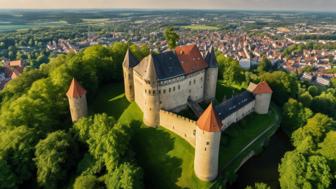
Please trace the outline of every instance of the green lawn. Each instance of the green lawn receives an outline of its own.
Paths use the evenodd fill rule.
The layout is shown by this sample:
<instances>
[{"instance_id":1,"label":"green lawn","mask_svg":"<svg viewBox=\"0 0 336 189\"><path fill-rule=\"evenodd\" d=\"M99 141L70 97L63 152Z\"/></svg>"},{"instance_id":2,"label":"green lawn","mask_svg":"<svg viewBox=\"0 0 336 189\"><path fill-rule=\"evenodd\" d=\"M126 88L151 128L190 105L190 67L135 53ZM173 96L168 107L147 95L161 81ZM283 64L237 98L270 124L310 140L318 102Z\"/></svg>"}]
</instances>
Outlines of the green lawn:
<instances>
[{"instance_id":1,"label":"green lawn","mask_svg":"<svg viewBox=\"0 0 336 189\"><path fill-rule=\"evenodd\" d=\"M197 24L193 25L182 26L182 28L186 29L197 30L219 30L219 28L215 26L201 25L195 25Z\"/></svg>"},{"instance_id":2,"label":"green lawn","mask_svg":"<svg viewBox=\"0 0 336 189\"><path fill-rule=\"evenodd\" d=\"M275 107L272 107L272 113L266 116L254 115L249 116L239 123L230 127L224 134L221 141L220 160L220 169L223 170L219 179L211 183L203 182L197 179L194 174L193 167L194 149L188 143L178 136L163 128L154 129L146 127L142 122L142 113L138 106L134 103L129 103L126 99L123 93L123 84L114 84L105 86L99 90L95 100L90 104L89 109L91 113L106 113L113 116L124 124L132 124L136 130L136 133L132 143L133 148L136 153L135 157L137 161L144 170L145 174L144 178L145 180L146 188L218 188L222 183L223 178L230 172L235 169L246 155L244 151L237 157L234 155L238 152L252 140L262 131L271 125L276 114ZM231 87L226 87L219 83L217 95L227 95L232 93ZM260 139L255 145L251 145L247 151L250 151L250 148L255 149L260 148L260 144L264 142L266 136ZM225 163L232 161L228 167ZM269 135L273 134L270 131Z\"/></svg>"}]
</instances>

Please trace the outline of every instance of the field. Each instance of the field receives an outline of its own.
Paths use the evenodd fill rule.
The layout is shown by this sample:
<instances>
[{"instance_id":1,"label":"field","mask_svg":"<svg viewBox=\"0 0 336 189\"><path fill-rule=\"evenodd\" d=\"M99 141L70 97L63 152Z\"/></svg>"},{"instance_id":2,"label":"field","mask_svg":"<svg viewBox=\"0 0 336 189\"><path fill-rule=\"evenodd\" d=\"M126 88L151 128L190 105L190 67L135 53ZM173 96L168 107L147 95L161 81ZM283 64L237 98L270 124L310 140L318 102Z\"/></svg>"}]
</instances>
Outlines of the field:
<instances>
[{"instance_id":1,"label":"field","mask_svg":"<svg viewBox=\"0 0 336 189\"><path fill-rule=\"evenodd\" d=\"M219 28L214 26L202 25L189 25L185 26L182 26L183 29L198 30L219 30Z\"/></svg>"},{"instance_id":2,"label":"field","mask_svg":"<svg viewBox=\"0 0 336 189\"><path fill-rule=\"evenodd\" d=\"M133 125L136 130L136 134L132 142L133 149L136 153L135 157L140 166L144 168L146 188L210 188L222 186L222 181L232 172L237 168L242 160L251 149L259 149L264 142L277 128L272 126L277 113L274 107L272 107L272 114L263 116L257 115L249 116L239 123L233 126L224 133L221 143L220 160L220 169L224 169L221 173L220 178L211 183L199 181L194 175L193 166L194 150L192 146L176 135L163 128L154 129L146 127L142 122L142 113L135 103L129 103L124 96L122 84L111 84L102 88L89 108L91 113L106 113L113 116L122 123ZM267 128L271 128L269 132L261 137L254 143L246 149L241 150L258 135ZM230 94L230 87L226 87L221 84L218 85L219 94Z\"/></svg>"},{"instance_id":3,"label":"field","mask_svg":"<svg viewBox=\"0 0 336 189\"><path fill-rule=\"evenodd\" d=\"M68 24L67 22L63 20L55 21L47 21L39 20L31 23L21 24L14 24L10 22L0 22L0 32L13 31L28 29L37 29L43 27L56 27L63 26Z\"/></svg>"}]
</instances>

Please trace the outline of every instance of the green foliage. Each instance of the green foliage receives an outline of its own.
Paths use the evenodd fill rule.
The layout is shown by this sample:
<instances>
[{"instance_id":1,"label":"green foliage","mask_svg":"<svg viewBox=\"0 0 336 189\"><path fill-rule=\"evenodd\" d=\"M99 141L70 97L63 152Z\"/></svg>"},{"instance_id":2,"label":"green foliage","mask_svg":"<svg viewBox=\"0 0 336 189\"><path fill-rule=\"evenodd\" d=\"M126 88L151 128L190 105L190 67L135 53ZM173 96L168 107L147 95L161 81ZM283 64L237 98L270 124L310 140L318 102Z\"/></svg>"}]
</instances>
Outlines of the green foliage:
<instances>
[{"instance_id":1,"label":"green foliage","mask_svg":"<svg viewBox=\"0 0 336 189\"><path fill-rule=\"evenodd\" d=\"M248 186L244 189L271 189L271 187L264 183L255 183L254 186Z\"/></svg>"},{"instance_id":2,"label":"green foliage","mask_svg":"<svg viewBox=\"0 0 336 189\"><path fill-rule=\"evenodd\" d=\"M48 78L45 79L41 79L33 83L30 89L24 94L13 101L9 101L5 103L2 107L2 111L0 115L1 122L0 126L5 127L14 127L22 125L27 125L28 127L39 128L39 131L43 132L47 132L54 129L60 125L62 121L57 119L64 116L67 112L65 110L67 106L66 102L66 98L62 93L62 95L55 90L57 90Z\"/></svg>"},{"instance_id":3,"label":"green foliage","mask_svg":"<svg viewBox=\"0 0 336 189\"><path fill-rule=\"evenodd\" d=\"M30 179L34 176L35 169L34 164L32 160L34 156L34 148L39 138L37 133L32 129L28 128L25 126L21 126L14 129L0 132L0 188L16 188L20 184Z\"/></svg>"},{"instance_id":4,"label":"green foliage","mask_svg":"<svg viewBox=\"0 0 336 189\"><path fill-rule=\"evenodd\" d=\"M329 91L329 90L322 93L318 96L315 96L311 104L311 108L314 112L318 112L323 113L330 116L334 118L336 118L336 113L335 108L336 110L336 95L333 91Z\"/></svg>"},{"instance_id":5,"label":"green foliage","mask_svg":"<svg viewBox=\"0 0 336 189\"><path fill-rule=\"evenodd\" d=\"M37 167L38 182L40 186L57 187L58 182L67 180L66 175L71 173L72 159L78 158L74 155L69 161L69 149L76 151L74 142L69 135L50 133L57 130L68 128L71 123L67 98L65 94L68 89L71 79L74 77L87 89L89 100L101 83L113 80L122 80L121 66L128 44L120 43L114 43L111 47L93 46L77 54L61 55L51 59L49 64L42 65L39 69L25 72L18 78L9 83L0 94L1 103L0 112L0 156L1 160L0 169L1 188L14 188L26 181L34 183L33 177L36 173ZM125 157L128 152L128 142L131 136L129 127L116 124L113 117L105 120L98 117L85 125L86 130L93 124L89 134L82 136L81 141L88 144L89 152L82 152L78 155L85 155L77 168L79 174L102 174L106 169L110 172L121 163L125 161ZM140 48L134 48L134 53L143 56L148 52L148 48L144 46ZM35 146L41 138L49 136L40 142L36 150L36 168L33 161ZM109 125L103 121L110 120L113 124ZM48 162L48 158L54 160Z\"/></svg>"},{"instance_id":6,"label":"green foliage","mask_svg":"<svg viewBox=\"0 0 336 189\"><path fill-rule=\"evenodd\" d=\"M7 102L16 98L22 95L32 84L34 82L37 80L38 80L47 76L43 71L39 70L30 70L32 71L25 72L20 75L20 77L19 77L14 80L9 81L6 85L6 86L0 93L0 98L2 102Z\"/></svg>"},{"instance_id":7,"label":"green foliage","mask_svg":"<svg viewBox=\"0 0 336 189\"><path fill-rule=\"evenodd\" d=\"M280 177L279 181L280 181L281 188L285 189L314 188L326 189L330 187L332 180L332 176L330 172L330 167L329 167L326 159L322 156L314 155L307 157L295 151L287 152L284 157L281 161L279 168Z\"/></svg>"},{"instance_id":8,"label":"green foliage","mask_svg":"<svg viewBox=\"0 0 336 189\"><path fill-rule=\"evenodd\" d=\"M134 56L138 59L136 60L142 60L145 56L149 55L150 51L149 47L145 44L140 47L134 44L131 44L130 47L129 47Z\"/></svg>"},{"instance_id":9,"label":"green foliage","mask_svg":"<svg viewBox=\"0 0 336 189\"><path fill-rule=\"evenodd\" d=\"M58 131L48 134L47 138L40 141L36 146L35 156L36 156L35 160L37 169L37 181L39 185L48 188L58 188L59 184L67 178L69 172L73 167L75 163L76 159L76 154L78 153L76 149L76 145L71 136L67 133L63 131Z\"/></svg>"},{"instance_id":10,"label":"green foliage","mask_svg":"<svg viewBox=\"0 0 336 189\"><path fill-rule=\"evenodd\" d=\"M311 103L313 99L313 98L308 91L305 92L300 94L299 97L299 101L303 103L302 104L306 107L310 107Z\"/></svg>"},{"instance_id":11,"label":"green foliage","mask_svg":"<svg viewBox=\"0 0 336 189\"><path fill-rule=\"evenodd\" d=\"M310 95L314 97L315 96L319 95L320 93L319 89L315 86L313 85L308 87L308 91L310 94Z\"/></svg>"},{"instance_id":12,"label":"green foliage","mask_svg":"<svg viewBox=\"0 0 336 189\"><path fill-rule=\"evenodd\" d=\"M179 39L179 35L174 31L174 28L170 27L169 27L165 29L164 36L167 42L168 46L170 49L174 49L177 45L177 43Z\"/></svg>"},{"instance_id":13,"label":"green foliage","mask_svg":"<svg viewBox=\"0 0 336 189\"><path fill-rule=\"evenodd\" d=\"M125 125L116 124L114 118L110 117L105 114L98 114L93 117L84 118L80 120L74 125L80 139L88 144L90 154L97 160L103 158L107 169L110 172L121 162L127 151L128 145L131 135L129 126Z\"/></svg>"},{"instance_id":14,"label":"green foliage","mask_svg":"<svg viewBox=\"0 0 336 189\"><path fill-rule=\"evenodd\" d=\"M12 189L17 188L17 182L18 180L16 176L11 169L10 164L9 166L6 160L4 160L0 155L0 171L1 169L0 176L0 188L7 189Z\"/></svg>"},{"instance_id":15,"label":"green foliage","mask_svg":"<svg viewBox=\"0 0 336 189\"><path fill-rule=\"evenodd\" d=\"M240 85L244 80L245 82L245 76L244 72L240 67L238 61L237 61L230 57L225 57L224 54L221 53L217 55L217 59L219 70L218 76L219 78L223 78L223 81L227 84L238 84Z\"/></svg>"},{"instance_id":16,"label":"green foliage","mask_svg":"<svg viewBox=\"0 0 336 189\"><path fill-rule=\"evenodd\" d=\"M107 189L139 189L143 188L142 180L143 174L141 169L129 163L124 163L117 167L111 174L107 174L105 184L106 182Z\"/></svg>"},{"instance_id":17,"label":"green foliage","mask_svg":"<svg viewBox=\"0 0 336 189\"><path fill-rule=\"evenodd\" d=\"M285 72L281 71L274 71L276 72L269 73L267 72L261 75L261 80L266 80L274 92L272 96L272 98L277 104L282 106L283 104L287 102L290 97L295 98L297 98L299 89L298 87L298 83L297 79L293 76Z\"/></svg>"},{"instance_id":18,"label":"green foliage","mask_svg":"<svg viewBox=\"0 0 336 189\"><path fill-rule=\"evenodd\" d=\"M302 103L299 102L294 99L290 98L287 103L284 104L283 109L283 120L282 125L286 131L287 131L290 133L297 129L297 128L301 127L305 125L308 118L310 118L313 114L311 110L307 108L304 107Z\"/></svg>"},{"instance_id":19,"label":"green foliage","mask_svg":"<svg viewBox=\"0 0 336 189\"><path fill-rule=\"evenodd\" d=\"M331 160L333 163L333 167L335 170L336 166L336 131L329 131L323 141L319 144L320 150L319 148L318 152L329 160Z\"/></svg>"},{"instance_id":20,"label":"green foliage","mask_svg":"<svg viewBox=\"0 0 336 189\"><path fill-rule=\"evenodd\" d=\"M99 181L95 176L91 175L82 175L84 176L80 176L76 178L73 188L76 189L95 189L99 188Z\"/></svg>"},{"instance_id":21,"label":"green foliage","mask_svg":"<svg viewBox=\"0 0 336 189\"><path fill-rule=\"evenodd\" d=\"M113 117L108 116L105 114L96 114L94 116L83 118L76 122L74 126L75 131L79 139L83 142L87 144L88 148L89 154L85 154L78 167L78 171L83 175L103 173L102 172L105 167L108 173L106 184L110 187L122 188L141 188L142 184L142 173L140 168L125 162L129 157L127 157L128 149L130 140L133 134L130 126L118 124Z\"/></svg>"},{"instance_id":22,"label":"green foliage","mask_svg":"<svg viewBox=\"0 0 336 189\"><path fill-rule=\"evenodd\" d=\"M271 71L272 69L272 64L270 60L269 60L265 57L263 57L261 61L259 63L257 69L259 73Z\"/></svg>"},{"instance_id":23,"label":"green foliage","mask_svg":"<svg viewBox=\"0 0 336 189\"><path fill-rule=\"evenodd\" d=\"M304 141L306 137L311 137L311 138L314 142L314 144L317 144L323 140L327 132L331 130L331 129L335 129L335 121L329 117L325 115L321 114L317 113L319 114L315 114L312 118L308 119L307 123L305 126L298 129L293 133L292 137L293 145L297 147L298 146Z\"/></svg>"}]
</instances>

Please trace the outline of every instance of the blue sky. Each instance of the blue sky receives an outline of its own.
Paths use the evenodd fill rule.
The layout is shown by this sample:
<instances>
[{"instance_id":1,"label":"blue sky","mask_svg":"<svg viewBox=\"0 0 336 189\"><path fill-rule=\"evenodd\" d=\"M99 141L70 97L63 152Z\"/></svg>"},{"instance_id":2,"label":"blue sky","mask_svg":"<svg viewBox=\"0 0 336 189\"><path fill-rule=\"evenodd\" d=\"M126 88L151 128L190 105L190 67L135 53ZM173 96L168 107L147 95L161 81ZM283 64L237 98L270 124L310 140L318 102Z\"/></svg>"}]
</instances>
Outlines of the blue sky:
<instances>
[{"instance_id":1,"label":"blue sky","mask_svg":"<svg viewBox=\"0 0 336 189\"><path fill-rule=\"evenodd\" d=\"M13 8L27 8L32 9L36 8L40 9L61 8L67 8L71 9L76 8L128 8L153 9L151 8L160 9L227 9L272 10L304 10L327 11L336 11L336 0L0 0L0 9Z\"/></svg>"}]
</instances>

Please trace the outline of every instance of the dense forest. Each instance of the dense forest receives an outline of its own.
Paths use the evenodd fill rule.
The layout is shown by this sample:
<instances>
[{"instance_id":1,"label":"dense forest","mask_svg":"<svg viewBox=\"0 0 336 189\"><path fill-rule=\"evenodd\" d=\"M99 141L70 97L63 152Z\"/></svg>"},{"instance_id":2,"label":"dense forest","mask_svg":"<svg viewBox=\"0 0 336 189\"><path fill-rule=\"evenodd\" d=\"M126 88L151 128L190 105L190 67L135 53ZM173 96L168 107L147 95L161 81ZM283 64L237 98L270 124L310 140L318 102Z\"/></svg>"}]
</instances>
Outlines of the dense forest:
<instances>
[{"instance_id":1,"label":"dense forest","mask_svg":"<svg viewBox=\"0 0 336 189\"><path fill-rule=\"evenodd\" d=\"M129 142L132 136L132 132L129 125L120 125L115 119L104 114L97 114L78 121L73 125L70 120L67 100L65 94L73 77L77 79L88 91L88 99L92 98L99 87L105 83L118 82L122 80L121 64L128 45L123 43L114 43L111 47L93 46L78 54L60 55L52 59L49 64L44 65L37 69L24 72L20 77L10 82L0 94L1 99L0 128L0 188L17 188L23 186L33 188L55 188L66 187L74 181L74 188L97 188L101 187L112 188L142 188L142 169L138 167L132 155L132 150L129 146ZM148 48L139 48L134 45L130 45L130 49L139 59L149 53Z\"/></svg>"}]
</instances>

